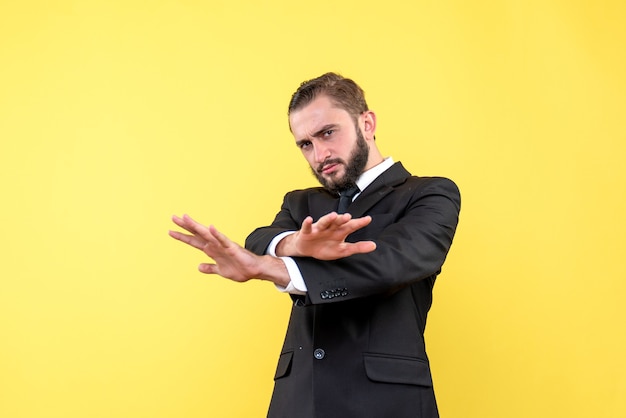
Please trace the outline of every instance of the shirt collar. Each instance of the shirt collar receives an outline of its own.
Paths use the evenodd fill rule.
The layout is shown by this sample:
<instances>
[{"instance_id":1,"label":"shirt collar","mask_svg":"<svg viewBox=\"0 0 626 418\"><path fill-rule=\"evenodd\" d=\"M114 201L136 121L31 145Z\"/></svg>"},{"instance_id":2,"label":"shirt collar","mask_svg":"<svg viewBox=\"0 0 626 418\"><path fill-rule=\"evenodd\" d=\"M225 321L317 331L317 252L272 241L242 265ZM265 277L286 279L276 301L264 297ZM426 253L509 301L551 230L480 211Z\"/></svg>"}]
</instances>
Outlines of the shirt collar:
<instances>
[{"instance_id":1,"label":"shirt collar","mask_svg":"<svg viewBox=\"0 0 626 418\"><path fill-rule=\"evenodd\" d=\"M392 157L386 157L382 162L366 171L362 173L356 181L356 184L361 192L371 184L375 179L392 166L394 162ZM357 194L353 200L359 195Z\"/></svg>"}]
</instances>

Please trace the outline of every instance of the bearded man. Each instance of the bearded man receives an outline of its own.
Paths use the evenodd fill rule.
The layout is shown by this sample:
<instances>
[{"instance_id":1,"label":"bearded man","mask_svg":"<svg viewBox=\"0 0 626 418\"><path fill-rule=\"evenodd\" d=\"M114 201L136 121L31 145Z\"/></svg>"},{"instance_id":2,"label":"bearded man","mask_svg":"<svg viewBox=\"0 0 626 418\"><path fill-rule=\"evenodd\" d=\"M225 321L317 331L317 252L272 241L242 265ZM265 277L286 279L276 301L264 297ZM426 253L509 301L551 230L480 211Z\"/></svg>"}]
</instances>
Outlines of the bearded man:
<instances>
[{"instance_id":1,"label":"bearded man","mask_svg":"<svg viewBox=\"0 0 626 418\"><path fill-rule=\"evenodd\" d=\"M431 374L423 336L432 299L432 289L451 245L458 221L460 198L457 186L447 178L412 176L400 163L382 155L376 144L376 114L368 108L363 91L354 81L331 72L319 77L302 83L289 101L289 125L295 141L322 187L287 192L280 210L271 225L257 229L248 236L244 249L213 227L205 227L187 216L172 218L175 223L191 234L169 231L173 237L205 252L215 263L201 263L200 271L243 282L253 279L270 280L281 291L289 294L293 302L290 320L275 374L275 386L267 417L374 418L438 418Z\"/></svg>"}]
</instances>

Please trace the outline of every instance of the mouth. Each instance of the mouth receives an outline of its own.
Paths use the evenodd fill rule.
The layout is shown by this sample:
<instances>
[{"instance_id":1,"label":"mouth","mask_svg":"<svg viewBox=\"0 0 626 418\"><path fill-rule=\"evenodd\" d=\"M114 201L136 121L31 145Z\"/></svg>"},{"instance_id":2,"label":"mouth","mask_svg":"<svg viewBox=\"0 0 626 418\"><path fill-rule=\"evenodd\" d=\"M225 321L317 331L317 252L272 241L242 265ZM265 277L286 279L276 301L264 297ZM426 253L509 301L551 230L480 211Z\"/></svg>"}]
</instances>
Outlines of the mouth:
<instances>
[{"instance_id":1,"label":"mouth","mask_svg":"<svg viewBox=\"0 0 626 418\"><path fill-rule=\"evenodd\" d=\"M318 171L323 174L330 174L334 172L338 166L338 164L333 163L323 166L320 171L319 169Z\"/></svg>"},{"instance_id":2,"label":"mouth","mask_svg":"<svg viewBox=\"0 0 626 418\"><path fill-rule=\"evenodd\" d=\"M317 172L320 174L330 175L336 172L343 163L342 161L338 159L333 159L335 160L328 160L318 166Z\"/></svg>"}]
</instances>

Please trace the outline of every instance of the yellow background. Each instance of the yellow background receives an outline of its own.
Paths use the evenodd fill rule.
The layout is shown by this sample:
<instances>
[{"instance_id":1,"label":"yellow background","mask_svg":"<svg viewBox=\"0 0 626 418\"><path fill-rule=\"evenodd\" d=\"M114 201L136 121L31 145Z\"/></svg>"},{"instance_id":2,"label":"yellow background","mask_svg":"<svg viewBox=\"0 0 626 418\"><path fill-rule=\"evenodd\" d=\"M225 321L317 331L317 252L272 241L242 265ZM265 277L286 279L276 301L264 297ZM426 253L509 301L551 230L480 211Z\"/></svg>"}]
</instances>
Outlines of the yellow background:
<instances>
[{"instance_id":1,"label":"yellow background","mask_svg":"<svg viewBox=\"0 0 626 418\"><path fill-rule=\"evenodd\" d=\"M264 417L290 305L269 283L236 284L197 273L202 255L167 238L171 214L188 213L242 242L249 231L272 220L286 191L316 184L290 136L285 115L289 96L301 81L333 69L353 78L365 88L370 106L378 113L378 146L416 174L451 176L464 195L461 221L455 242L437 286L427 337L442 418L626 417L626 242L626 7L623 1L336 1L13 1L0 2L0 281L0 417L45 417Z\"/></svg>"}]
</instances>

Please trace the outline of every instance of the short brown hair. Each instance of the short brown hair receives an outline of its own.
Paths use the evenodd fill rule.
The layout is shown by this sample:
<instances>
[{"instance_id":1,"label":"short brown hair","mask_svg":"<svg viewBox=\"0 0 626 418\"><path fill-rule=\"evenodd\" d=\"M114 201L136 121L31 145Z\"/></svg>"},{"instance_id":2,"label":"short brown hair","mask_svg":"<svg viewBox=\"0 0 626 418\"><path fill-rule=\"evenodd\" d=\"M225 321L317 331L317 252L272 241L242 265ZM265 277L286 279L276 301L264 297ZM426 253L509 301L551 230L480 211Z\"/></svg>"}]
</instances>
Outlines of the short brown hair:
<instances>
[{"instance_id":1,"label":"short brown hair","mask_svg":"<svg viewBox=\"0 0 626 418\"><path fill-rule=\"evenodd\" d=\"M328 96L335 105L345 110L356 120L358 116L364 112L369 110L365 98L363 90L352 80L335 73L329 72L318 77L307 81L302 82L300 86L292 96L289 104L288 115L306 106L319 96L324 95Z\"/></svg>"}]
</instances>

